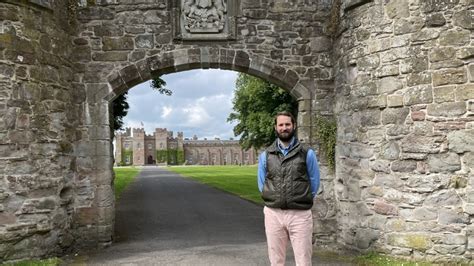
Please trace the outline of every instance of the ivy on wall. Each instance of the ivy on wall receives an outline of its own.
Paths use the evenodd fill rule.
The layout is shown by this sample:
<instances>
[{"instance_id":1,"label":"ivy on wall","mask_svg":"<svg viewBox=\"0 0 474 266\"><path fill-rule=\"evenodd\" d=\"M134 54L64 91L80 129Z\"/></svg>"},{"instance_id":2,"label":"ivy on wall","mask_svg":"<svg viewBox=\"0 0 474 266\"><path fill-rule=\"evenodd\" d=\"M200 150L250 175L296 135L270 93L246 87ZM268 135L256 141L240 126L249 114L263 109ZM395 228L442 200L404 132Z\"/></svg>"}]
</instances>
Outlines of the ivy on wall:
<instances>
[{"instance_id":1,"label":"ivy on wall","mask_svg":"<svg viewBox=\"0 0 474 266\"><path fill-rule=\"evenodd\" d=\"M157 150L156 153L156 159L157 163L166 163L172 165L179 165L184 163L184 152L183 150L169 149L167 150Z\"/></svg>"},{"instance_id":2,"label":"ivy on wall","mask_svg":"<svg viewBox=\"0 0 474 266\"><path fill-rule=\"evenodd\" d=\"M184 164L185 161L184 152L183 150L178 150L177 153L177 164L179 165Z\"/></svg>"},{"instance_id":3,"label":"ivy on wall","mask_svg":"<svg viewBox=\"0 0 474 266\"><path fill-rule=\"evenodd\" d=\"M177 150L172 149L168 149L168 164L172 165L176 164L177 158Z\"/></svg>"},{"instance_id":4,"label":"ivy on wall","mask_svg":"<svg viewBox=\"0 0 474 266\"><path fill-rule=\"evenodd\" d=\"M156 153L156 162L159 163L163 163L168 162L168 154L167 150L157 150Z\"/></svg>"},{"instance_id":5,"label":"ivy on wall","mask_svg":"<svg viewBox=\"0 0 474 266\"><path fill-rule=\"evenodd\" d=\"M334 172L336 163L335 162L335 157L337 134L337 124L335 119L333 118L317 116L315 118L316 131L316 135L320 143L320 146L330 169Z\"/></svg>"},{"instance_id":6,"label":"ivy on wall","mask_svg":"<svg viewBox=\"0 0 474 266\"><path fill-rule=\"evenodd\" d=\"M122 153L121 164L124 165L132 165L133 163L133 150L123 150ZM127 164L126 159L127 157L131 159L130 160Z\"/></svg>"}]
</instances>

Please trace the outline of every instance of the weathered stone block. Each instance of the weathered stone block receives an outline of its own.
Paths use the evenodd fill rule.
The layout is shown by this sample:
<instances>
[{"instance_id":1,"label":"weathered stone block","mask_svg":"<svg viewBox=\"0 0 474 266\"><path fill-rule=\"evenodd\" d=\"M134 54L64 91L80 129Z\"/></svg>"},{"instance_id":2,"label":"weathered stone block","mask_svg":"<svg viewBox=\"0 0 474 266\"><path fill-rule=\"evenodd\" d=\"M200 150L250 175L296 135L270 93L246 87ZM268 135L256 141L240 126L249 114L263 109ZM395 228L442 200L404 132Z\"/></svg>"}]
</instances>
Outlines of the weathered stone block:
<instances>
[{"instance_id":1,"label":"weathered stone block","mask_svg":"<svg viewBox=\"0 0 474 266\"><path fill-rule=\"evenodd\" d=\"M467 152L474 151L474 130L459 130L455 131L449 132L447 137L449 145L449 149L457 153L462 153Z\"/></svg>"},{"instance_id":2,"label":"weathered stone block","mask_svg":"<svg viewBox=\"0 0 474 266\"><path fill-rule=\"evenodd\" d=\"M438 103L449 102L454 102L455 98L455 91L456 87L454 86L445 86L441 87L437 87L433 88L433 94L434 102Z\"/></svg>"},{"instance_id":3,"label":"weathered stone block","mask_svg":"<svg viewBox=\"0 0 474 266\"><path fill-rule=\"evenodd\" d=\"M433 74L433 85L438 86L450 84L456 84L465 83L467 80L467 74L464 68L459 68L457 69L449 69L437 71L436 70Z\"/></svg>"},{"instance_id":4,"label":"weathered stone block","mask_svg":"<svg viewBox=\"0 0 474 266\"><path fill-rule=\"evenodd\" d=\"M392 93L396 91L401 89L403 86L402 82L397 78L395 77L385 77L387 78L383 78L378 81L377 82L377 86L380 93Z\"/></svg>"},{"instance_id":5,"label":"weathered stone block","mask_svg":"<svg viewBox=\"0 0 474 266\"><path fill-rule=\"evenodd\" d=\"M448 68L455 68L460 67L464 65L464 62L461 60L455 59L451 59L453 60L448 60L437 62L431 64L431 69L435 70L439 69Z\"/></svg>"},{"instance_id":6,"label":"weathered stone block","mask_svg":"<svg viewBox=\"0 0 474 266\"><path fill-rule=\"evenodd\" d=\"M434 47L429 53L430 62L437 62L452 59L454 58L456 53L456 49L453 47Z\"/></svg>"},{"instance_id":7,"label":"weathered stone block","mask_svg":"<svg viewBox=\"0 0 474 266\"><path fill-rule=\"evenodd\" d=\"M440 254L445 255L453 256L454 255L460 255L465 253L466 249L465 245L434 245L433 250Z\"/></svg>"},{"instance_id":8,"label":"weathered stone block","mask_svg":"<svg viewBox=\"0 0 474 266\"><path fill-rule=\"evenodd\" d=\"M79 225L93 225L97 223L97 217L99 212L99 208L95 207L84 207L82 208L78 208L75 210L74 221L76 223Z\"/></svg>"},{"instance_id":9,"label":"weathered stone block","mask_svg":"<svg viewBox=\"0 0 474 266\"><path fill-rule=\"evenodd\" d=\"M127 61L128 57L128 52L118 51L110 51L108 52L94 52L92 55L92 60L97 61Z\"/></svg>"},{"instance_id":10,"label":"weathered stone block","mask_svg":"<svg viewBox=\"0 0 474 266\"><path fill-rule=\"evenodd\" d=\"M135 44L136 48L148 48L150 49L154 47L154 36L151 34L147 34L149 35L138 35L135 39Z\"/></svg>"},{"instance_id":11,"label":"weathered stone block","mask_svg":"<svg viewBox=\"0 0 474 266\"><path fill-rule=\"evenodd\" d=\"M435 12L446 10L449 10L454 7L459 3L459 0L429 0L421 2L421 10L426 13Z\"/></svg>"},{"instance_id":12,"label":"weathered stone block","mask_svg":"<svg viewBox=\"0 0 474 266\"><path fill-rule=\"evenodd\" d=\"M423 111L412 111L411 114L411 119L414 121L424 121L426 117L426 113Z\"/></svg>"},{"instance_id":13,"label":"weathered stone block","mask_svg":"<svg viewBox=\"0 0 474 266\"><path fill-rule=\"evenodd\" d=\"M96 37L105 37L103 36L112 37L112 36L115 37L122 36L123 34L123 28L117 25L109 24L102 24L104 25L100 25L94 26L94 33Z\"/></svg>"},{"instance_id":14,"label":"weathered stone block","mask_svg":"<svg viewBox=\"0 0 474 266\"><path fill-rule=\"evenodd\" d=\"M136 66L134 65L130 65L120 70L120 74L124 82L128 84L127 85L131 86L135 85L141 81L142 81L141 77Z\"/></svg>"},{"instance_id":15,"label":"weathered stone block","mask_svg":"<svg viewBox=\"0 0 474 266\"><path fill-rule=\"evenodd\" d=\"M401 161L394 161L391 165L391 170L394 172L413 172L417 167L417 162L415 161L408 161L405 160Z\"/></svg>"},{"instance_id":16,"label":"weathered stone block","mask_svg":"<svg viewBox=\"0 0 474 266\"><path fill-rule=\"evenodd\" d=\"M414 153L435 153L439 151L441 145L437 139L432 137L419 136L415 135L408 135L408 136L402 139L402 142L401 147L403 152Z\"/></svg>"},{"instance_id":17,"label":"weathered stone block","mask_svg":"<svg viewBox=\"0 0 474 266\"><path fill-rule=\"evenodd\" d=\"M423 73L414 73L407 75L407 86L412 87L410 86L415 86L423 84L430 84L432 81L431 73L427 73L421 72Z\"/></svg>"},{"instance_id":18,"label":"weathered stone block","mask_svg":"<svg viewBox=\"0 0 474 266\"><path fill-rule=\"evenodd\" d=\"M457 101L468 100L474 99L474 85L472 82L471 84L461 85L457 86L456 93L455 91L456 99Z\"/></svg>"},{"instance_id":19,"label":"weathered stone block","mask_svg":"<svg viewBox=\"0 0 474 266\"><path fill-rule=\"evenodd\" d=\"M459 26L465 29L469 30L473 30L474 28L473 17L472 10L462 10L462 11L454 13L453 18L454 25Z\"/></svg>"},{"instance_id":20,"label":"weathered stone block","mask_svg":"<svg viewBox=\"0 0 474 266\"><path fill-rule=\"evenodd\" d=\"M409 108L386 108L382 113L382 124L403 124L405 121L409 113Z\"/></svg>"},{"instance_id":21,"label":"weathered stone block","mask_svg":"<svg viewBox=\"0 0 474 266\"><path fill-rule=\"evenodd\" d=\"M391 50L380 53L380 56L381 62L385 63L403 59L410 57L409 48L405 47L400 47L398 48L392 48Z\"/></svg>"},{"instance_id":22,"label":"weathered stone block","mask_svg":"<svg viewBox=\"0 0 474 266\"><path fill-rule=\"evenodd\" d=\"M374 210L376 213L390 216L394 216L398 215L398 209L395 205L389 204L382 200L375 200L374 206Z\"/></svg>"},{"instance_id":23,"label":"weathered stone block","mask_svg":"<svg viewBox=\"0 0 474 266\"><path fill-rule=\"evenodd\" d=\"M445 154L439 154L431 155L428 159L428 164L430 168L430 171L435 173L444 172L451 172L456 171L461 169L461 163L460 158L457 154L453 153L449 153Z\"/></svg>"},{"instance_id":24,"label":"weathered stone block","mask_svg":"<svg viewBox=\"0 0 474 266\"><path fill-rule=\"evenodd\" d=\"M401 232L406 230L407 226L407 224L405 220L399 219L393 218L395 219L390 219L387 221L386 228L392 232Z\"/></svg>"},{"instance_id":25,"label":"weathered stone block","mask_svg":"<svg viewBox=\"0 0 474 266\"><path fill-rule=\"evenodd\" d=\"M467 59L473 57L474 57L474 47L465 47L458 49L458 51L456 53L456 57L459 59Z\"/></svg>"},{"instance_id":26,"label":"weathered stone block","mask_svg":"<svg viewBox=\"0 0 474 266\"><path fill-rule=\"evenodd\" d=\"M399 65L397 64L393 65L385 65L377 69L375 73L376 77L396 76L400 73Z\"/></svg>"},{"instance_id":27,"label":"weathered stone block","mask_svg":"<svg viewBox=\"0 0 474 266\"><path fill-rule=\"evenodd\" d=\"M370 247L375 241L379 239L380 235L380 234L378 230L368 229L357 229L356 232L355 238L355 242L358 248L362 249L366 249Z\"/></svg>"},{"instance_id":28,"label":"weathered stone block","mask_svg":"<svg viewBox=\"0 0 474 266\"><path fill-rule=\"evenodd\" d=\"M429 28L425 28L417 32L412 35L412 41L415 42L424 42L438 38L440 34L438 30L437 29Z\"/></svg>"},{"instance_id":29,"label":"weathered stone block","mask_svg":"<svg viewBox=\"0 0 474 266\"><path fill-rule=\"evenodd\" d=\"M374 69L378 67L380 63L380 59L378 55L379 54L371 54L373 55L368 55L359 59L357 62L357 64L358 70L363 71L369 71Z\"/></svg>"},{"instance_id":30,"label":"weathered stone block","mask_svg":"<svg viewBox=\"0 0 474 266\"><path fill-rule=\"evenodd\" d=\"M385 7L385 11L389 18L393 19L394 18L400 18L409 17L410 13L409 10L409 6L407 2L402 0L395 0L387 3Z\"/></svg>"},{"instance_id":31,"label":"weathered stone block","mask_svg":"<svg viewBox=\"0 0 474 266\"><path fill-rule=\"evenodd\" d=\"M471 172L474 172L474 152L466 152L462 158L463 164L467 167L471 169ZM473 199L473 204L474 202L474 197Z\"/></svg>"},{"instance_id":32,"label":"weathered stone block","mask_svg":"<svg viewBox=\"0 0 474 266\"><path fill-rule=\"evenodd\" d=\"M448 233L450 234L444 234L441 239L441 243L448 245L465 245L467 242L467 238L465 234L454 234Z\"/></svg>"},{"instance_id":33,"label":"weathered stone block","mask_svg":"<svg viewBox=\"0 0 474 266\"><path fill-rule=\"evenodd\" d=\"M432 208L420 207L414 209L412 217L409 218L420 221L424 221L437 220L438 216L438 213L437 208Z\"/></svg>"},{"instance_id":34,"label":"weathered stone block","mask_svg":"<svg viewBox=\"0 0 474 266\"><path fill-rule=\"evenodd\" d=\"M133 50L134 46L134 42L132 38L133 37L103 37L102 41L103 45L103 49L104 51L115 50Z\"/></svg>"},{"instance_id":35,"label":"weathered stone block","mask_svg":"<svg viewBox=\"0 0 474 266\"><path fill-rule=\"evenodd\" d=\"M441 224L445 225L458 224L462 224L466 223L469 219L469 217L466 213L465 215L460 208L455 209L441 208L439 211L438 222ZM452 198L448 205L458 205L458 201L454 198ZM444 206L442 205L437 205L440 206Z\"/></svg>"},{"instance_id":36,"label":"weathered stone block","mask_svg":"<svg viewBox=\"0 0 474 266\"><path fill-rule=\"evenodd\" d=\"M449 30L441 32L439 39L439 42L441 46L460 46L467 45L470 41L470 31L468 30Z\"/></svg>"},{"instance_id":37,"label":"weathered stone block","mask_svg":"<svg viewBox=\"0 0 474 266\"><path fill-rule=\"evenodd\" d=\"M84 9L80 9L78 13L78 19L85 22L92 20L110 20L114 18L114 11L108 8L90 7Z\"/></svg>"},{"instance_id":38,"label":"weathered stone block","mask_svg":"<svg viewBox=\"0 0 474 266\"><path fill-rule=\"evenodd\" d=\"M390 141L382 146L381 148L380 157L384 159L391 160L393 160L398 159L400 152L400 148L397 142L393 141Z\"/></svg>"},{"instance_id":39,"label":"weathered stone block","mask_svg":"<svg viewBox=\"0 0 474 266\"><path fill-rule=\"evenodd\" d=\"M433 244L430 235L426 234L410 233L412 234L397 234L393 233L395 234L389 234L387 240L390 245L395 246L399 246L403 247L410 248L421 251L425 251L431 248Z\"/></svg>"},{"instance_id":40,"label":"weathered stone block","mask_svg":"<svg viewBox=\"0 0 474 266\"><path fill-rule=\"evenodd\" d=\"M446 103L434 104L429 104L427 107L427 114L430 116L451 117L456 117L462 115L467 112L466 111L466 103L464 102L450 102Z\"/></svg>"},{"instance_id":41,"label":"weathered stone block","mask_svg":"<svg viewBox=\"0 0 474 266\"><path fill-rule=\"evenodd\" d=\"M426 19L426 25L430 27L438 27L442 26L446 24L446 20L442 13L431 13L433 14L429 14Z\"/></svg>"},{"instance_id":42,"label":"weathered stone block","mask_svg":"<svg viewBox=\"0 0 474 266\"><path fill-rule=\"evenodd\" d=\"M376 172L390 173L390 161L384 160L375 160L370 163L370 169Z\"/></svg>"},{"instance_id":43,"label":"weathered stone block","mask_svg":"<svg viewBox=\"0 0 474 266\"><path fill-rule=\"evenodd\" d=\"M419 18L413 17L408 18L410 19L401 19L395 20L394 25L394 34L397 35L401 35L420 31L421 30L423 26L423 22Z\"/></svg>"},{"instance_id":44,"label":"weathered stone block","mask_svg":"<svg viewBox=\"0 0 474 266\"><path fill-rule=\"evenodd\" d=\"M389 175L391 174L387 174L377 173L373 183L375 186L379 186L383 188L390 188L399 189L404 186L403 185L403 180L401 180L399 176L395 174Z\"/></svg>"},{"instance_id":45,"label":"weathered stone block","mask_svg":"<svg viewBox=\"0 0 474 266\"><path fill-rule=\"evenodd\" d=\"M433 96L432 89L431 85L421 85L421 86L409 88L405 93L403 97L404 99L404 104L407 105L413 105L427 103L432 103L433 101Z\"/></svg>"}]
</instances>

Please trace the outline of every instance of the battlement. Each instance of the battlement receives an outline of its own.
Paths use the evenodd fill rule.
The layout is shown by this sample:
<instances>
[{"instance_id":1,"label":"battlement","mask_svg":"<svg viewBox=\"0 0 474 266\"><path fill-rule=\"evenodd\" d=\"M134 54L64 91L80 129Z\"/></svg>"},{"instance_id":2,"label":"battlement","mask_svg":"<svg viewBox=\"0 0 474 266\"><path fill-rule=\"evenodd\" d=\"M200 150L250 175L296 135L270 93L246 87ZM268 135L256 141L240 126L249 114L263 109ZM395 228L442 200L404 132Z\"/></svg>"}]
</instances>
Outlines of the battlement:
<instances>
[{"instance_id":1,"label":"battlement","mask_svg":"<svg viewBox=\"0 0 474 266\"><path fill-rule=\"evenodd\" d=\"M167 132L167 128L155 128L155 133L166 133Z\"/></svg>"},{"instance_id":2,"label":"battlement","mask_svg":"<svg viewBox=\"0 0 474 266\"><path fill-rule=\"evenodd\" d=\"M145 132L144 128L133 128L133 134L138 133L146 134L145 133Z\"/></svg>"}]
</instances>

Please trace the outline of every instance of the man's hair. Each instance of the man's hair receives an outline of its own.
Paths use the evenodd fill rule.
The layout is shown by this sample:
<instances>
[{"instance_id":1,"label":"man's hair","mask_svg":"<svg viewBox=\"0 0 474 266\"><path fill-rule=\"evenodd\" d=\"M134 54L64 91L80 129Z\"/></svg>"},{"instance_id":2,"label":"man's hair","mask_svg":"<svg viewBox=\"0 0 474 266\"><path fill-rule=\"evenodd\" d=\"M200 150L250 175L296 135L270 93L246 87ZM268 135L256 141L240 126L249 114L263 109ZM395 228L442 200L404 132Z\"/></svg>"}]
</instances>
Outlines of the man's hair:
<instances>
[{"instance_id":1,"label":"man's hair","mask_svg":"<svg viewBox=\"0 0 474 266\"><path fill-rule=\"evenodd\" d=\"M283 112L279 112L275 115L274 120L275 126L277 123L277 118L280 116L286 116L291 118L292 125L293 124L295 124L295 118L291 112L285 111L281 111Z\"/></svg>"}]
</instances>

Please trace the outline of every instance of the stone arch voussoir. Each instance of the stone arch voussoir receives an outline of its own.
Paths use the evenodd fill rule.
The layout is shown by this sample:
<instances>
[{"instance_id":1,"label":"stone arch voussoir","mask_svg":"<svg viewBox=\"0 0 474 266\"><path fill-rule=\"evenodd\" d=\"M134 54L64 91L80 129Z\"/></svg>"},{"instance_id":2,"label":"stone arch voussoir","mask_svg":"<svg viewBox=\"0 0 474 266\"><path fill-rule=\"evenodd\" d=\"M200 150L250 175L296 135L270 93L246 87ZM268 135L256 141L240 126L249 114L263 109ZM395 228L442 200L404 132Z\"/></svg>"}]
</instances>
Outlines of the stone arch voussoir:
<instances>
[{"instance_id":1,"label":"stone arch voussoir","mask_svg":"<svg viewBox=\"0 0 474 266\"><path fill-rule=\"evenodd\" d=\"M310 91L304 84L297 73L278 64L273 61L255 54L249 55L246 51L212 47L183 49L166 52L158 55L151 56L135 63L127 66L113 73L107 78L108 84L108 92L104 96L104 100L111 101L134 86L150 79L154 76L178 72L195 69L206 69L213 68L218 69L233 70L253 75L259 77L275 84L287 90L293 97L299 101L311 101L311 96Z\"/></svg>"}]
</instances>

